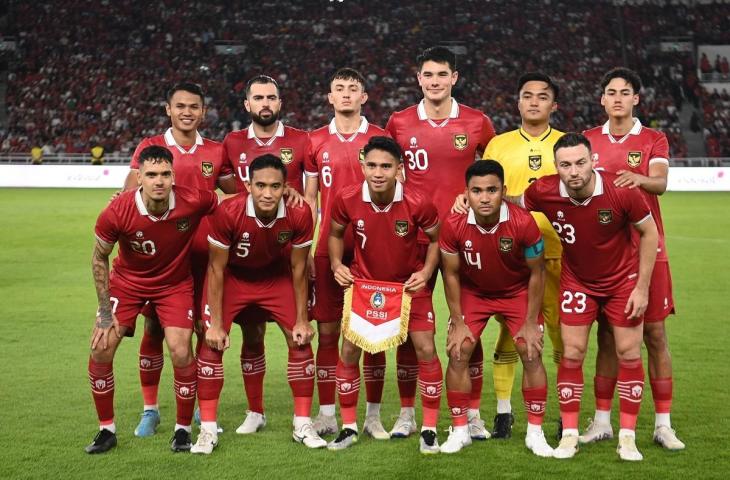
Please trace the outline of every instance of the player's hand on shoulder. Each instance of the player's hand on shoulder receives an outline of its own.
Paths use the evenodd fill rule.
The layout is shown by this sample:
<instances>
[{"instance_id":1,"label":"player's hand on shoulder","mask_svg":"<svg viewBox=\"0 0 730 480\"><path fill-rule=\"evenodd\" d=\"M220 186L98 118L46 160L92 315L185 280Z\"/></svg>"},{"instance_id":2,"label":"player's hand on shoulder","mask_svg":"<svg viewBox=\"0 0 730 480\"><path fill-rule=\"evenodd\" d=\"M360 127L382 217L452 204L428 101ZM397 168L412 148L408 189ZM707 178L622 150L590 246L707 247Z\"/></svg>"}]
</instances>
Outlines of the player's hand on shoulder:
<instances>
[{"instance_id":1,"label":"player's hand on shoulder","mask_svg":"<svg viewBox=\"0 0 730 480\"><path fill-rule=\"evenodd\" d=\"M206 331L205 336L205 340L209 347L215 350L223 351L230 346L230 339L223 328L215 325L211 325L211 327Z\"/></svg>"},{"instance_id":2,"label":"player's hand on shoulder","mask_svg":"<svg viewBox=\"0 0 730 480\"><path fill-rule=\"evenodd\" d=\"M115 200L123 193L124 193L124 189L117 190L119 191L114 192L110 198L108 203L110 204Z\"/></svg>"},{"instance_id":3,"label":"player's hand on shoulder","mask_svg":"<svg viewBox=\"0 0 730 480\"><path fill-rule=\"evenodd\" d=\"M451 209L451 213L467 214L469 208L468 203L466 196L462 193L457 196Z\"/></svg>"},{"instance_id":4,"label":"player's hand on shoulder","mask_svg":"<svg viewBox=\"0 0 730 480\"><path fill-rule=\"evenodd\" d=\"M614 180L614 185L618 187L623 187L634 188L641 187L642 176L633 172L626 170L620 170L616 172L618 177Z\"/></svg>"},{"instance_id":5,"label":"player's hand on shoulder","mask_svg":"<svg viewBox=\"0 0 730 480\"><path fill-rule=\"evenodd\" d=\"M301 207L304 203L305 199L298 191L291 187L287 186L284 192L284 197L286 197L286 206L291 207Z\"/></svg>"}]
</instances>

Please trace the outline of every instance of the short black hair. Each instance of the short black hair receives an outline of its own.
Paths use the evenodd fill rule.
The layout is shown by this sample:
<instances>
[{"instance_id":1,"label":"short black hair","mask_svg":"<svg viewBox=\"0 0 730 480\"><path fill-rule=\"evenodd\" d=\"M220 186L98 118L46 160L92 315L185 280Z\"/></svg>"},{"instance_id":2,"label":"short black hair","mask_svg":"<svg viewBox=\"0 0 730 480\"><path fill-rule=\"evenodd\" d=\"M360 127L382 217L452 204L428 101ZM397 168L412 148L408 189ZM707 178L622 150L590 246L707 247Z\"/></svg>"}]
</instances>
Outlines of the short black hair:
<instances>
[{"instance_id":1,"label":"short black hair","mask_svg":"<svg viewBox=\"0 0 730 480\"><path fill-rule=\"evenodd\" d=\"M528 72L520 77L518 81L518 96L526 83L532 81L538 81L546 83L548 87L553 93L553 101L557 102L559 94L559 88L557 84L552 80L550 76L541 72Z\"/></svg>"},{"instance_id":2,"label":"short black hair","mask_svg":"<svg viewBox=\"0 0 730 480\"><path fill-rule=\"evenodd\" d=\"M590 142L583 134L576 132L567 132L558 139L553 148L554 155L560 148L568 148L577 146L582 145L586 146L589 152L593 151L592 150Z\"/></svg>"},{"instance_id":3,"label":"short black hair","mask_svg":"<svg viewBox=\"0 0 730 480\"><path fill-rule=\"evenodd\" d=\"M496 175L504 186L504 169L500 163L491 159L484 159L486 160L477 161L471 164L467 169L465 173L465 180L467 185L472 177L480 177L490 175Z\"/></svg>"},{"instance_id":4,"label":"short black hair","mask_svg":"<svg viewBox=\"0 0 730 480\"><path fill-rule=\"evenodd\" d=\"M287 170L280 158L272 154L266 154L255 158L251 163L249 167L249 178L252 179L255 171L267 168L273 168L280 171L282 174L285 182L287 178Z\"/></svg>"},{"instance_id":5,"label":"short black hair","mask_svg":"<svg viewBox=\"0 0 730 480\"><path fill-rule=\"evenodd\" d=\"M330 80L330 85L336 80L349 80L358 82L361 84L363 91L366 91L365 79L363 75L357 70L353 68L349 67L344 67L337 70L332 76Z\"/></svg>"},{"instance_id":6,"label":"short black hair","mask_svg":"<svg viewBox=\"0 0 730 480\"><path fill-rule=\"evenodd\" d=\"M167 162L173 165L173 155L167 148L156 145L152 145L143 149L140 153L138 161L139 166L148 161L152 163L158 163Z\"/></svg>"},{"instance_id":7,"label":"short black hair","mask_svg":"<svg viewBox=\"0 0 730 480\"><path fill-rule=\"evenodd\" d=\"M448 48L441 46L435 46L426 49L420 54L418 56L416 60L417 61L418 69L420 70L425 62L429 61L433 61L437 63L447 63L452 72L456 70L456 55Z\"/></svg>"},{"instance_id":8,"label":"short black hair","mask_svg":"<svg viewBox=\"0 0 730 480\"><path fill-rule=\"evenodd\" d=\"M245 87L245 94L248 98L252 85L257 84L272 84L276 87L277 95L280 96L280 88L278 83L273 77L266 75L260 74L262 75L257 75L248 80Z\"/></svg>"},{"instance_id":9,"label":"short black hair","mask_svg":"<svg viewBox=\"0 0 730 480\"><path fill-rule=\"evenodd\" d=\"M634 94L639 94L642 88L642 84L640 76L633 70L623 67L618 67L610 70L602 77L601 84L601 89L603 92L610 81L616 78L620 78L629 83L634 91Z\"/></svg>"},{"instance_id":10,"label":"short black hair","mask_svg":"<svg viewBox=\"0 0 730 480\"><path fill-rule=\"evenodd\" d=\"M398 163L402 163L403 161L401 148L396 141L389 137L385 136L372 136L364 147L364 156L367 156L368 153L373 150L381 150L387 152L396 159Z\"/></svg>"},{"instance_id":11,"label":"short black hair","mask_svg":"<svg viewBox=\"0 0 730 480\"><path fill-rule=\"evenodd\" d=\"M182 82L174 85L167 91L166 96L166 101L169 105L174 94L178 91L185 91L197 95L201 98L201 104L205 107L205 96L201 86L199 84L191 82Z\"/></svg>"}]
</instances>

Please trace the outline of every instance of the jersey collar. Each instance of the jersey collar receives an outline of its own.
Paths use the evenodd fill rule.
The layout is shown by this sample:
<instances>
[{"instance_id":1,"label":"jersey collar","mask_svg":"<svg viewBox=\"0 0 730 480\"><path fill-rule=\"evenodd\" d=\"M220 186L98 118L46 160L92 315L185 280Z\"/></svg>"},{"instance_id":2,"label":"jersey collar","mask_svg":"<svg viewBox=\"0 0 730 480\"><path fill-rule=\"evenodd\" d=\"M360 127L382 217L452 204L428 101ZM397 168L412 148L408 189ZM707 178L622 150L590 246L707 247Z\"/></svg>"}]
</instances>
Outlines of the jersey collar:
<instances>
[{"instance_id":1,"label":"jersey collar","mask_svg":"<svg viewBox=\"0 0 730 480\"><path fill-rule=\"evenodd\" d=\"M624 143L628 139L630 135L639 135L642 129L642 125L639 119L635 117L632 117L634 124L628 133L621 138L617 139L610 134L609 126L609 122L607 120L602 127L602 134L607 135L611 143Z\"/></svg>"},{"instance_id":2,"label":"jersey collar","mask_svg":"<svg viewBox=\"0 0 730 480\"><path fill-rule=\"evenodd\" d=\"M371 200L371 198L366 180L362 185L362 202L370 203L375 212L388 212L392 206L394 202L399 202L403 200L403 188L402 184L398 180L396 183L396 188L394 196L393 201L385 207L381 208Z\"/></svg>"},{"instance_id":3,"label":"jersey collar","mask_svg":"<svg viewBox=\"0 0 730 480\"><path fill-rule=\"evenodd\" d=\"M367 133L369 125L367 119L363 116L361 116L361 121L357 131L347 138L341 135L337 130L334 117L331 121L328 128L330 135L336 135L341 142L351 142L355 139L358 134L363 134Z\"/></svg>"},{"instance_id":4,"label":"jersey collar","mask_svg":"<svg viewBox=\"0 0 730 480\"><path fill-rule=\"evenodd\" d=\"M541 142L545 140L550 136L553 131L552 126L548 125L547 129L544 133L537 137L533 137L523 130L522 126L518 130L519 134L528 142L537 141Z\"/></svg>"},{"instance_id":5,"label":"jersey collar","mask_svg":"<svg viewBox=\"0 0 730 480\"><path fill-rule=\"evenodd\" d=\"M168 147L176 147L181 154L193 154L196 150L199 145L203 145L203 139L201 135L196 130L196 138L195 143L190 150L186 150L177 143L174 138L172 132L172 128L168 128L164 135L165 142Z\"/></svg>"},{"instance_id":6,"label":"jersey collar","mask_svg":"<svg viewBox=\"0 0 730 480\"><path fill-rule=\"evenodd\" d=\"M280 121L278 121L278 125L274 135L265 141L260 140L256 135L254 130L253 121L247 129L247 139L254 139L259 146L269 146L279 137L283 137L285 132L283 123Z\"/></svg>"},{"instance_id":7,"label":"jersey collar","mask_svg":"<svg viewBox=\"0 0 730 480\"><path fill-rule=\"evenodd\" d=\"M258 226L264 228L272 228L278 219L285 218L286 216L286 211L285 204L283 198L279 202L276 218L269 223L265 224L259 220L256 216L252 195L248 195L246 202L246 215L249 217L255 218Z\"/></svg>"},{"instance_id":8,"label":"jersey collar","mask_svg":"<svg viewBox=\"0 0 730 480\"><path fill-rule=\"evenodd\" d=\"M572 203L576 205L582 205L584 206L588 204L592 198L604 194L603 181L601 174L597 170L593 170L596 176L594 191L591 196L586 199L582 201L578 201L569 196L567 189L564 183L560 179L559 184L559 190L561 197L569 198Z\"/></svg>"},{"instance_id":9,"label":"jersey collar","mask_svg":"<svg viewBox=\"0 0 730 480\"><path fill-rule=\"evenodd\" d=\"M425 108L425 100L423 99L420 101L417 107L417 112L419 120L424 121L424 120L428 121L431 126L436 128L445 126L451 118L458 118L459 114L459 104L452 96L451 101L451 109L448 117L440 123L435 122L427 116Z\"/></svg>"},{"instance_id":10,"label":"jersey collar","mask_svg":"<svg viewBox=\"0 0 730 480\"><path fill-rule=\"evenodd\" d=\"M504 200L500 208L500 213L498 222L491 228L487 230L479 225L476 220L474 211L470 207L468 214L467 223L473 225L483 234L494 234L497 230L500 224L509 220L509 209Z\"/></svg>"},{"instance_id":11,"label":"jersey collar","mask_svg":"<svg viewBox=\"0 0 730 480\"><path fill-rule=\"evenodd\" d=\"M140 187L135 194L135 203L139 213L144 216L147 216L151 221L155 222L167 219L170 213L175 207L175 195L174 188L170 192L168 209L161 217L157 217L149 213L145 205L141 194L142 188Z\"/></svg>"}]
</instances>

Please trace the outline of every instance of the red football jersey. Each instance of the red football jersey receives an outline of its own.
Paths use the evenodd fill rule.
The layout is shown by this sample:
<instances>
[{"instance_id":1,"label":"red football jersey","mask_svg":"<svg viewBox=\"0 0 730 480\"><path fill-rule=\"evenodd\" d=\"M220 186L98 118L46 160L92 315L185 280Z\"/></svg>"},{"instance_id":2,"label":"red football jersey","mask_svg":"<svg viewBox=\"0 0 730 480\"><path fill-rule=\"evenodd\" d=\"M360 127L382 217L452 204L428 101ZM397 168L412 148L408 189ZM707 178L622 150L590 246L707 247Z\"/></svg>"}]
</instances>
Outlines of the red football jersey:
<instances>
[{"instance_id":1,"label":"red football jersey","mask_svg":"<svg viewBox=\"0 0 730 480\"><path fill-rule=\"evenodd\" d=\"M329 124L314 131L310 135L310 151L305 164L305 176L319 176L320 202L320 222L319 235L315 255L327 257L328 253L327 240L329 233L332 203L336 194L348 185L359 184L364 181L360 163L360 159L364 156L364 147L371 137L387 135L385 131L377 126L369 123L363 116L358 131L346 138L337 131L334 119ZM346 257L353 248L353 239L351 235L345 235L345 247Z\"/></svg>"},{"instance_id":2,"label":"red football jersey","mask_svg":"<svg viewBox=\"0 0 730 480\"><path fill-rule=\"evenodd\" d=\"M427 118L423 100L418 104L392 114L386 126L386 131L397 141L404 153L404 170L405 180L411 190L432 199L438 210L442 220L448 216L456 196L465 191L464 174L469 165L481 156L488 143L496 135L491 120L481 112L472 108L459 104L452 98L452 107L448 117L440 121L435 121Z\"/></svg>"},{"instance_id":3,"label":"red football jersey","mask_svg":"<svg viewBox=\"0 0 730 480\"><path fill-rule=\"evenodd\" d=\"M229 250L227 272L241 278L253 281L290 274L290 248L303 248L311 245L313 236L313 224L311 210L306 203L301 207L286 207L283 198L279 205L276 218L267 225L256 217L252 196L242 194L225 200L210 219L211 230L207 240L217 247Z\"/></svg>"},{"instance_id":4,"label":"red football jersey","mask_svg":"<svg viewBox=\"0 0 730 480\"><path fill-rule=\"evenodd\" d=\"M177 144L172 134L172 130L170 127L165 134L143 139L137 147L130 162L130 168L139 170L139 155L144 148L153 145L167 147L173 155L173 166L176 184L191 188L214 191L220 178L226 178L232 176L233 172L229 165L224 162L223 148L222 144L202 137L196 133L196 143L189 150Z\"/></svg>"},{"instance_id":5,"label":"red football jersey","mask_svg":"<svg viewBox=\"0 0 730 480\"><path fill-rule=\"evenodd\" d=\"M655 163L661 163L668 164L669 154L669 148L666 134L643 126L637 118L633 127L628 134L621 138L617 139L610 134L608 122L601 126L590 129L584 133L591 143L595 168L614 173L620 170L629 170L644 176L649 176L649 167ZM668 261L665 245L665 237L658 196L640 189L649 205L659 233L659 241L657 257L657 261ZM638 244L638 235L635 234L634 242Z\"/></svg>"},{"instance_id":6,"label":"red football jersey","mask_svg":"<svg viewBox=\"0 0 730 480\"><path fill-rule=\"evenodd\" d=\"M462 287L488 297L501 298L514 296L527 289L530 273L525 257L525 250L536 245L541 240L541 234L533 217L526 210L503 201L498 223L487 229L477 224L473 211L470 209L468 215L458 214L451 214L444 223L441 230L439 242L441 251L447 254L464 256L460 260L460 277Z\"/></svg>"},{"instance_id":7,"label":"red football jersey","mask_svg":"<svg viewBox=\"0 0 730 480\"><path fill-rule=\"evenodd\" d=\"M575 278L583 288L589 289L588 293L598 295L610 295L625 287L626 282L638 275L638 253L631 240L633 224L638 224L651 217L651 212L642 194L636 189L616 188L613 183L616 174L596 171L595 189L593 195L582 202L570 198L566 188L557 175L546 176L533 182L523 195L524 207L530 210L543 212L558 233L563 247L563 254L561 283L568 279Z\"/></svg>"},{"instance_id":8,"label":"red football jersey","mask_svg":"<svg viewBox=\"0 0 730 480\"><path fill-rule=\"evenodd\" d=\"M269 138L256 138L252 124L246 129L229 133L223 141L223 148L226 162L231 170L235 173L238 192L246 192L244 182L248 180L248 169L251 162L256 158L265 154L273 154L280 158L287 169L287 184L303 194L303 182L304 160L309 150L309 136L307 132L285 125L280 121L274 135Z\"/></svg>"},{"instance_id":9,"label":"red football jersey","mask_svg":"<svg viewBox=\"0 0 730 480\"><path fill-rule=\"evenodd\" d=\"M359 278L381 281L404 282L415 272L423 268L423 258L420 258L417 240L419 230L428 231L438 226L438 214L434 205L423 196L398 183L393 202L386 206L378 205L371 201L367 183L349 186L336 195L331 212L332 220L354 232L355 241L354 258L350 268L353 275Z\"/></svg>"},{"instance_id":10,"label":"red football jersey","mask_svg":"<svg viewBox=\"0 0 730 480\"><path fill-rule=\"evenodd\" d=\"M119 242L119 254L114 260L112 273L136 289L159 291L181 282L190 276L190 266L189 255L193 236L202 217L214 211L218 203L217 195L210 191L174 186L170 196L168 211L159 218L149 214L142 199L141 190L124 192L107 207L99 216L96 223L95 232L97 239L109 245Z\"/></svg>"}]
</instances>

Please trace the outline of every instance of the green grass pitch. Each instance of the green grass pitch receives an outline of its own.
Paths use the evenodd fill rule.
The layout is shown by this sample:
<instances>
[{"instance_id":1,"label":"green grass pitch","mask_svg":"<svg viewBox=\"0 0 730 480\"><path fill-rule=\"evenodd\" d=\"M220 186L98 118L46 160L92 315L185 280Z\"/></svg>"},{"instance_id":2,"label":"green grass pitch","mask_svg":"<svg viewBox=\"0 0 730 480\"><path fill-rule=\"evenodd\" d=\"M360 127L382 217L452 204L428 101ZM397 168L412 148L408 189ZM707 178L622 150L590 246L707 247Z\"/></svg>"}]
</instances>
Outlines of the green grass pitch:
<instances>
[{"instance_id":1,"label":"green grass pitch","mask_svg":"<svg viewBox=\"0 0 730 480\"><path fill-rule=\"evenodd\" d=\"M216 452L208 458L170 453L168 446L175 417L170 362L166 360L160 395L162 422L155 438L137 439L132 433L142 407L136 364L139 337L123 341L115 363L117 419L119 446L107 455L89 456L82 451L96 433L96 419L86 373L89 340L96 304L90 269L94 220L112 192L105 190L0 189L0 211L3 227L0 236L0 426L0 479L33 478L318 478L582 478L728 478L730 465L730 424L726 407L730 399L730 378L727 317L730 285L730 217L722 213L730 202L729 193L669 193L662 198L678 315L669 320L668 328L675 369L673 423L688 448L682 452L666 452L651 443L653 410L648 380L636 438L645 460L637 465L619 462L613 441L584 447L574 460L537 459L524 448L525 419L518 387L514 389L513 401L516 423L512 440L479 442L457 455L420 456L417 438L379 442L363 436L355 447L343 452L311 451L291 441L291 398L285 375L286 352L279 329L270 328L267 340L267 373L265 387L268 427L256 435L241 437L233 432L245 415L238 356L241 340L240 330L232 333L232 349L225 355L226 382L221 402L220 422L225 429ZM382 417L388 429L399 411L393 355L390 351ZM555 366L548 362L549 394L546 430L552 445L558 411L554 390ZM586 384L581 425L585 425L593 409L592 376L594 343L585 368ZM486 363L482 415L490 425L495 410L490 361ZM434 298L439 320L437 344L444 364L445 303L440 288ZM449 420L443 400L439 430L440 441L445 440ZM494 341L495 325L486 330L485 349Z\"/></svg>"}]
</instances>

